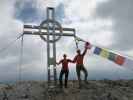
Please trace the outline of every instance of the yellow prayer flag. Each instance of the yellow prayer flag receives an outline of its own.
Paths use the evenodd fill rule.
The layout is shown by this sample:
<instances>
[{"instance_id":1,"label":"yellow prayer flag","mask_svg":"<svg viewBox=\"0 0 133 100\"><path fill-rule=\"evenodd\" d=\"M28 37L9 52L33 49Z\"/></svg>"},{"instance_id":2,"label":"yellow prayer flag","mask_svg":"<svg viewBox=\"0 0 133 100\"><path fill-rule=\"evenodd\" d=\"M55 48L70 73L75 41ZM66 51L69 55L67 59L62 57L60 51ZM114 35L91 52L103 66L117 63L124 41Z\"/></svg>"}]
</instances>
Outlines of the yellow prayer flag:
<instances>
[{"instance_id":1,"label":"yellow prayer flag","mask_svg":"<svg viewBox=\"0 0 133 100\"><path fill-rule=\"evenodd\" d=\"M107 58L109 57L109 52L107 50L103 49L102 50L100 54L102 57Z\"/></svg>"}]
</instances>

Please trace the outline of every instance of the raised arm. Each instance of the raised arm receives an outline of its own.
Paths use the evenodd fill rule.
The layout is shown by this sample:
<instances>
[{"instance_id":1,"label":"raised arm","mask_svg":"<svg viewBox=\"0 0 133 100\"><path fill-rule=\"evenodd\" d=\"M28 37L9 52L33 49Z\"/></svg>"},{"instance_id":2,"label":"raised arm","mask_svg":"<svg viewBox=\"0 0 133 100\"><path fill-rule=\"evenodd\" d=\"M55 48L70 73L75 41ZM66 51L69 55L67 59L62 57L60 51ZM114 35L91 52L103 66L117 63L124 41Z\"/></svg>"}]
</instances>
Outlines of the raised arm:
<instances>
[{"instance_id":1,"label":"raised arm","mask_svg":"<svg viewBox=\"0 0 133 100\"><path fill-rule=\"evenodd\" d=\"M85 46L85 48L82 55L84 56L87 52L87 48Z\"/></svg>"},{"instance_id":2,"label":"raised arm","mask_svg":"<svg viewBox=\"0 0 133 100\"><path fill-rule=\"evenodd\" d=\"M88 42L85 43L85 48L83 54L82 55L84 56L86 54L88 47L89 49L90 43Z\"/></svg>"}]
</instances>

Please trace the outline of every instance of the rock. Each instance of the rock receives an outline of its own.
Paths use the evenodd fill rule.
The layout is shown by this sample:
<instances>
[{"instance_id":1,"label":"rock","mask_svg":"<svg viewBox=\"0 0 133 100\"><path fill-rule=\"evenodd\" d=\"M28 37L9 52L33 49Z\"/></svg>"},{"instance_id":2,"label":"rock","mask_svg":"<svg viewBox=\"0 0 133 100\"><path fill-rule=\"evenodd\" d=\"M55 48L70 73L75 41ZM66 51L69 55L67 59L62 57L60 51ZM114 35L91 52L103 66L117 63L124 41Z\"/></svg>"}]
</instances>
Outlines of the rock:
<instances>
[{"instance_id":1,"label":"rock","mask_svg":"<svg viewBox=\"0 0 133 100\"><path fill-rule=\"evenodd\" d=\"M78 87L78 82L76 81L69 81L68 84L68 88L63 88L61 89L57 87L51 90L48 90L47 86L47 82L31 81L26 81L19 83L18 83L11 85L4 84L0 84L0 100L39 100L133 100L133 81L131 80L119 80L115 81L109 80L94 81L96 80L90 81L92 80L88 81L88 84L84 84L84 81L80 90Z\"/></svg>"}]
</instances>

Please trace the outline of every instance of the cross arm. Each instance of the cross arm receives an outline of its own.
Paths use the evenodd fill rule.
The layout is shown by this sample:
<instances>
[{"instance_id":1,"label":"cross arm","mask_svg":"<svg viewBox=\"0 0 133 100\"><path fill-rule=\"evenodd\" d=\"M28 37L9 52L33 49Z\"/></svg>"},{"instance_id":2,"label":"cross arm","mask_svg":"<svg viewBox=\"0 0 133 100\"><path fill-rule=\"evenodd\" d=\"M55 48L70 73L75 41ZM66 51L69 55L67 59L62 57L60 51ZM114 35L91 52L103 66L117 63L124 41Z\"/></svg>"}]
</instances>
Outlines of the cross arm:
<instances>
[{"instance_id":1,"label":"cross arm","mask_svg":"<svg viewBox=\"0 0 133 100\"><path fill-rule=\"evenodd\" d=\"M24 29L23 34L28 35L40 35L40 34L39 30L40 26L32 25L24 25ZM59 28L55 28L55 34L54 35L59 36L61 35L62 36L75 36L75 29L71 28L62 28L62 31L64 32L60 33L56 31L59 31ZM41 34L42 35L47 35L47 27L41 27L43 31ZM49 35L53 35L52 33L49 33ZM52 30L52 28L50 28L48 29Z\"/></svg>"},{"instance_id":2,"label":"cross arm","mask_svg":"<svg viewBox=\"0 0 133 100\"><path fill-rule=\"evenodd\" d=\"M41 26L31 25L24 25L24 29L39 29L40 27ZM73 28L63 28L63 31L75 31L75 29ZM42 27L43 29L47 29L47 27ZM59 30L59 28L55 28L55 30ZM52 29L51 27L50 29Z\"/></svg>"},{"instance_id":3,"label":"cross arm","mask_svg":"<svg viewBox=\"0 0 133 100\"><path fill-rule=\"evenodd\" d=\"M47 32L42 32L42 34L41 34L38 32L26 31L25 30L23 34L28 35L48 35ZM55 33L54 35L59 36L75 36L75 34L69 33ZM49 33L49 35L53 35L52 33Z\"/></svg>"}]
</instances>

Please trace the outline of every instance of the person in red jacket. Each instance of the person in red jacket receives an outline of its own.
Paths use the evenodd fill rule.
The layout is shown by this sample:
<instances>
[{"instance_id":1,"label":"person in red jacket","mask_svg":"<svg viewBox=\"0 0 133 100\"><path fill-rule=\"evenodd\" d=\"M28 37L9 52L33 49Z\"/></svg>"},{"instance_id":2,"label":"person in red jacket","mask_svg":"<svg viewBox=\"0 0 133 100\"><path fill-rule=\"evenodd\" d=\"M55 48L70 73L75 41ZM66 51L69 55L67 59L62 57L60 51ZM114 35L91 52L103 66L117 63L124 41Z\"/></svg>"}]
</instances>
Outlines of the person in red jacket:
<instances>
[{"instance_id":1,"label":"person in red jacket","mask_svg":"<svg viewBox=\"0 0 133 100\"><path fill-rule=\"evenodd\" d=\"M65 74L65 88L67 88L67 84L69 71L68 64L69 62L73 62L71 61L73 60L67 59L67 55L65 53L63 56L63 60L62 58L57 64L59 64L57 65L62 64L62 67L59 78L60 85L61 89L63 85L62 80L63 75Z\"/></svg>"},{"instance_id":2,"label":"person in red jacket","mask_svg":"<svg viewBox=\"0 0 133 100\"><path fill-rule=\"evenodd\" d=\"M90 44L87 42L86 42L84 51L83 52L82 54L79 48L77 51L77 55L74 57L73 62L74 63L76 63L76 70L79 83L79 87L81 87L81 83L80 72L83 71L85 75L84 79L85 83L88 83L87 80L88 73L85 67L84 66L83 62L85 54L87 53L87 49L91 49L89 47Z\"/></svg>"}]
</instances>

